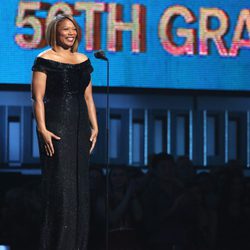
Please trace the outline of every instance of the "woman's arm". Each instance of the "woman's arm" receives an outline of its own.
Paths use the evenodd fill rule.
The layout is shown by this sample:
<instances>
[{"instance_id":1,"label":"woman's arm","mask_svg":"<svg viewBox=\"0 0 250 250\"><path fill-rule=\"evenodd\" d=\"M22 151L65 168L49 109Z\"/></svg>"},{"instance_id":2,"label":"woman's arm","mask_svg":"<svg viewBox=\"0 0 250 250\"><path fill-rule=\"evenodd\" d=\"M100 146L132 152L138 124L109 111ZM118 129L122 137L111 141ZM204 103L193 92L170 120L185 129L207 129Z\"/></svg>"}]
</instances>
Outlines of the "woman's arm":
<instances>
[{"instance_id":1,"label":"woman's arm","mask_svg":"<svg viewBox=\"0 0 250 250\"><path fill-rule=\"evenodd\" d=\"M46 74L41 72L33 72L32 83L31 89L32 91L33 108L35 117L37 124L37 128L39 132L46 130L45 119L44 104L43 100L45 92L46 84Z\"/></svg>"},{"instance_id":2,"label":"woman's arm","mask_svg":"<svg viewBox=\"0 0 250 250\"><path fill-rule=\"evenodd\" d=\"M96 110L93 98L92 91L92 84L91 81L85 91L84 98L85 98L88 110L88 114L91 125L91 135L90 140L92 143L90 151L90 153L92 152L95 146L97 138L98 132L98 125L97 121Z\"/></svg>"},{"instance_id":3,"label":"woman's arm","mask_svg":"<svg viewBox=\"0 0 250 250\"><path fill-rule=\"evenodd\" d=\"M44 141L45 147L46 152L48 156L52 156L54 153L54 149L52 141L52 138L59 140L60 138L52 133L46 129L45 118L45 112L43 99L44 97L46 85L46 74L42 72L35 72L33 73L32 82L32 87L31 85L33 104L33 109L37 125L38 132L42 135Z\"/></svg>"}]
</instances>

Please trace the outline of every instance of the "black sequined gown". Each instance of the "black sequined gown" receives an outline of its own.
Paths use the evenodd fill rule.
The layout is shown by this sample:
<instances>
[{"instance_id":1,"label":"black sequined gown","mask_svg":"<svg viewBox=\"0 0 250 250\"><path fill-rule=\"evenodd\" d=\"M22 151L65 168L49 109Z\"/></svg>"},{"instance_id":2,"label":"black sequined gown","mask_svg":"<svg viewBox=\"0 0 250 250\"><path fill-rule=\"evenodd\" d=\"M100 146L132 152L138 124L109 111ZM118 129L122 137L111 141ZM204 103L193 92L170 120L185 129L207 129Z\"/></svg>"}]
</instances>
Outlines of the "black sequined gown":
<instances>
[{"instance_id":1,"label":"black sequined gown","mask_svg":"<svg viewBox=\"0 0 250 250\"><path fill-rule=\"evenodd\" d=\"M61 141L53 140L53 144L55 149L55 153L53 157L46 156L42 139L41 139L38 133L40 155L42 166L42 179L44 199L44 212L41 235L40 250L86 250L87 246L89 215L89 190L88 171L90 140L89 140L91 132L86 103L84 97L84 92L90 81L90 74L93 70L89 58L87 61L77 64L60 63L55 61L37 57L32 68L33 71L38 71L45 72L47 76L45 96L44 98L46 126L48 130L61 137Z\"/></svg>"}]
</instances>

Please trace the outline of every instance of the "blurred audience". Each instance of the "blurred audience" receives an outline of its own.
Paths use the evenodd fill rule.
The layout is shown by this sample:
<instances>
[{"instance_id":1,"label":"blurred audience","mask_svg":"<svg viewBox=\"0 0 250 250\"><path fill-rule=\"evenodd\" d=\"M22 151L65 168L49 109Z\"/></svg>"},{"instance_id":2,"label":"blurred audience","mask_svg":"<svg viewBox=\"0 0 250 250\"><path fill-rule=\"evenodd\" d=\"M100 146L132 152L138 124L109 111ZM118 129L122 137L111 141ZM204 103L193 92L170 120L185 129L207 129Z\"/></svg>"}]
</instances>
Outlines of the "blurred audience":
<instances>
[{"instance_id":1,"label":"blurred audience","mask_svg":"<svg viewBox=\"0 0 250 250\"><path fill-rule=\"evenodd\" d=\"M147 239L147 244L148 248L158 250L162 249L167 250L172 249L174 245L181 244L183 240L183 229L178 218L178 208L176 205L176 201L183 191L183 187L176 177L176 166L173 157L167 154L162 153L156 155L152 158L151 167L152 174L147 186L146 185L142 197L144 213L144 219L143 219L145 231L145 239Z\"/></svg>"},{"instance_id":2,"label":"blurred audience","mask_svg":"<svg viewBox=\"0 0 250 250\"><path fill-rule=\"evenodd\" d=\"M106 237L109 237L109 250L246 250L250 249L249 233L250 229L250 178L243 175L244 166L237 160L230 161L224 166L218 167L205 172L197 171L188 157L184 156L179 157L175 160L173 156L165 153L152 155L147 170L128 166L112 166L108 175L109 202L108 223L108 233L107 235L106 212L106 173L99 165L91 166L90 173L91 215L90 219L89 250L104 250L106 246ZM39 250L39 236L41 201L41 195L39 182L35 182L10 189L5 193L1 189L0 242L10 246L10 250Z\"/></svg>"},{"instance_id":3,"label":"blurred audience","mask_svg":"<svg viewBox=\"0 0 250 250\"><path fill-rule=\"evenodd\" d=\"M127 167L123 166L117 166L112 168L109 174L110 186L109 214L109 234L110 250L138 250L142 249L141 242L137 229L138 229L142 220L143 215L142 206L137 196L136 191L136 185L135 181L131 178L129 178L128 171Z\"/></svg>"},{"instance_id":4,"label":"blurred audience","mask_svg":"<svg viewBox=\"0 0 250 250\"><path fill-rule=\"evenodd\" d=\"M11 189L6 193L5 198L1 212L2 218L1 233L1 237L6 245L9 245L11 250L34 250L39 248L40 223L41 201L41 196L40 187L38 183L30 183L23 187Z\"/></svg>"},{"instance_id":5,"label":"blurred audience","mask_svg":"<svg viewBox=\"0 0 250 250\"><path fill-rule=\"evenodd\" d=\"M98 166L92 166L89 173L90 175L90 221L89 240L89 244L88 249L91 250L96 250L103 249L105 240L105 217L103 213L104 213L105 209L105 178L101 168Z\"/></svg>"}]
</instances>

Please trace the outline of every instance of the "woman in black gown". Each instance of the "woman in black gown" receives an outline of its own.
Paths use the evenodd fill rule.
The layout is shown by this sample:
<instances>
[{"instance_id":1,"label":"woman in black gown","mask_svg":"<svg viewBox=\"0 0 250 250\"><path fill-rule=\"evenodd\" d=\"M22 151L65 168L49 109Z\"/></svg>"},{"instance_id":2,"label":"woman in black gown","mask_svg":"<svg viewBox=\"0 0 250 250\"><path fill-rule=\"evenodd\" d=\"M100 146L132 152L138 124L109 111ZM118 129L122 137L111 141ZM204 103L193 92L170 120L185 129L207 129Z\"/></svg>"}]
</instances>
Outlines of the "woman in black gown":
<instances>
[{"instance_id":1,"label":"woman in black gown","mask_svg":"<svg viewBox=\"0 0 250 250\"><path fill-rule=\"evenodd\" d=\"M94 102L92 96L91 73L93 69L89 59L84 55L77 52L79 37L79 28L73 17L66 15L59 15L49 24L46 34L47 41L51 48L37 57L32 68L33 72L32 87L33 108L37 124L40 154L42 165L42 179L44 199L44 209L41 236L40 250L87 250L89 213L89 193L88 170L89 156L95 145L98 132L96 113Z\"/></svg>"}]
</instances>

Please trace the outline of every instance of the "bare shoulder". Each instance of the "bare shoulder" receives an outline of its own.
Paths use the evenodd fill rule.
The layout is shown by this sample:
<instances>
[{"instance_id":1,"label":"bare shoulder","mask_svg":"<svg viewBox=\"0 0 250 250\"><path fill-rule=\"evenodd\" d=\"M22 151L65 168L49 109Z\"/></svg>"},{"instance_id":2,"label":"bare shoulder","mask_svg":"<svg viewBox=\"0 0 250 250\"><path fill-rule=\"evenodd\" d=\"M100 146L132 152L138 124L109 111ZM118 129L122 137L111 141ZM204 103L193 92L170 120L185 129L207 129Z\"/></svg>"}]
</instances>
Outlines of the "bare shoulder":
<instances>
[{"instance_id":1,"label":"bare shoulder","mask_svg":"<svg viewBox=\"0 0 250 250\"><path fill-rule=\"evenodd\" d=\"M40 55L39 53L37 57L40 57L46 59L53 59L53 53L51 49L47 49L49 50L46 50L40 53Z\"/></svg>"},{"instance_id":2,"label":"bare shoulder","mask_svg":"<svg viewBox=\"0 0 250 250\"><path fill-rule=\"evenodd\" d=\"M88 60L88 57L85 55L81 53L76 52L74 53L76 58L79 63L84 61Z\"/></svg>"}]
</instances>

